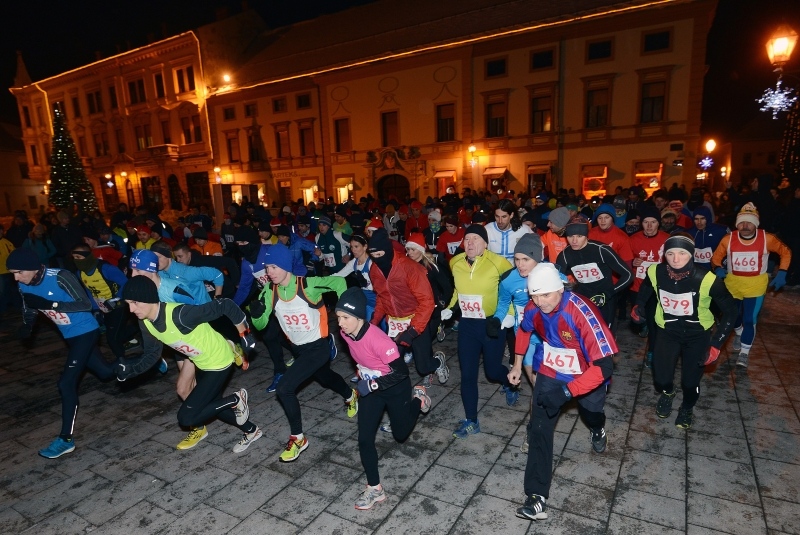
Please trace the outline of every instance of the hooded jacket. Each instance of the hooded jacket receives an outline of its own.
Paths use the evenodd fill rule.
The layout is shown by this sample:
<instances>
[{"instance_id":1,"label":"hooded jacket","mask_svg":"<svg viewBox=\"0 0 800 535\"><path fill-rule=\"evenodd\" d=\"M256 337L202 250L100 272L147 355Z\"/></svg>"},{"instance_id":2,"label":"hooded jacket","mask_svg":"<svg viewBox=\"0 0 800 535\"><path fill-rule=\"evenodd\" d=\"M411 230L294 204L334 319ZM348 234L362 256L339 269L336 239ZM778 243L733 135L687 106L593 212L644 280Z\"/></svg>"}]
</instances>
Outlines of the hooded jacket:
<instances>
[{"instance_id":1,"label":"hooded jacket","mask_svg":"<svg viewBox=\"0 0 800 535\"><path fill-rule=\"evenodd\" d=\"M713 222L713 216L710 210L705 206L701 205L694 209L694 215L699 215L705 217L707 222L705 227L702 231L693 226L688 232L693 238L695 243L695 250L694 261L710 269L711 257L724 236L730 231L727 227Z\"/></svg>"}]
</instances>

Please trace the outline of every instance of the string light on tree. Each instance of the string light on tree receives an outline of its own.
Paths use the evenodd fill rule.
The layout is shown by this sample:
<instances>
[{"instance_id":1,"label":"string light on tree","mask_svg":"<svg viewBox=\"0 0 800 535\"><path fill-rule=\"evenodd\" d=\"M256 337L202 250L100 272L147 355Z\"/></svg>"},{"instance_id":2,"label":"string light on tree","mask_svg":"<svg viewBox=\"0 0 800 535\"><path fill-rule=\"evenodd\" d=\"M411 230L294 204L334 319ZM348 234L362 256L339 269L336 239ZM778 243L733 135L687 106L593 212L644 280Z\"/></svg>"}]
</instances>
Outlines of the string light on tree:
<instances>
[{"instance_id":1,"label":"string light on tree","mask_svg":"<svg viewBox=\"0 0 800 535\"><path fill-rule=\"evenodd\" d=\"M55 108L53 116L53 146L50 165L50 176L49 203L59 209L72 213L76 204L79 212L90 212L98 209L98 204L94 190L87 178L75 145L66 127L64 115L59 108Z\"/></svg>"},{"instance_id":2,"label":"string light on tree","mask_svg":"<svg viewBox=\"0 0 800 535\"><path fill-rule=\"evenodd\" d=\"M794 89L790 88L782 88L782 81L779 77L775 89L770 88L765 91L761 98L755 100L762 105L759 111L771 111L773 119L777 119L779 112L788 111L798 98L794 93Z\"/></svg>"}]
</instances>

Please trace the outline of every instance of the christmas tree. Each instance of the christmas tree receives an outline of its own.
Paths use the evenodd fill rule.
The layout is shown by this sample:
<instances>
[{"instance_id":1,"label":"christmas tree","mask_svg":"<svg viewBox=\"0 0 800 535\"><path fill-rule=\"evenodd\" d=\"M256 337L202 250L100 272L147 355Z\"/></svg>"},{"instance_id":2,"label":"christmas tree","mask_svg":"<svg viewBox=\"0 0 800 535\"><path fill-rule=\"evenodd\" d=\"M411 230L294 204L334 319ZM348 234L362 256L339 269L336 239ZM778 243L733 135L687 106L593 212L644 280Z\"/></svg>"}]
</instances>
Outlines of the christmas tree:
<instances>
[{"instance_id":1,"label":"christmas tree","mask_svg":"<svg viewBox=\"0 0 800 535\"><path fill-rule=\"evenodd\" d=\"M787 118L780 160L780 165L782 176L788 177L793 186L800 185L800 98L798 98L791 109Z\"/></svg>"},{"instance_id":2,"label":"christmas tree","mask_svg":"<svg viewBox=\"0 0 800 535\"><path fill-rule=\"evenodd\" d=\"M57 208L65 211L69 214L73 214L73 205L77 205L79 212L90 212L98 209L98 203L93 189L87 178L75 145L66 127L65 120L62 112L58 108L54 109L53 126L54 131L50 167L50 181L49 202Z\"/></svg>"}]
</instances>

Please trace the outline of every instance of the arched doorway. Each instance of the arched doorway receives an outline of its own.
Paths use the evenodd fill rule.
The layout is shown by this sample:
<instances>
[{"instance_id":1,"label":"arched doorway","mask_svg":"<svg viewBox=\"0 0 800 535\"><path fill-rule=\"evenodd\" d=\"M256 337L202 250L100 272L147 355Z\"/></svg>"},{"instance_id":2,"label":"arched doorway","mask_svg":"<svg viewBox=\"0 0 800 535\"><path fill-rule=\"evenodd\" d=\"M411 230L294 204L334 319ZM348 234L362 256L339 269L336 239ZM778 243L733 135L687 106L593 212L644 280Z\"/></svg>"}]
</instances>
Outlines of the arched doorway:
<instances>
[{"instance_id":1,"label":"arched doorway","mask_svg":"<svg viewBox=\"0 0 800 535\"><path fill-rule=\"evenodd\" d=\"M377 183L377 187L376 187L379 199L383 200L387 200L393 197L401 201L410 196L410 186L408 181L404 176L397 174L383 176Z\"/></svg>"}]
</instances>

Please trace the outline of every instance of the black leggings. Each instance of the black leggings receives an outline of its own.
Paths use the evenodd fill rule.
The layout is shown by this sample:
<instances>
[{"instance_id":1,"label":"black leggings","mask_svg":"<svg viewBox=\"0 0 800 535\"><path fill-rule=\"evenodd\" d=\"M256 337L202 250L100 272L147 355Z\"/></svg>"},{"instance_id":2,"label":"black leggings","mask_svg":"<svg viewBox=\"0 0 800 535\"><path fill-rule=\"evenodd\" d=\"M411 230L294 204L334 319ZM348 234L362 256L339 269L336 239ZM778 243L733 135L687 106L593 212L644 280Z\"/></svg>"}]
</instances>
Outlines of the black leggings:
<instances>
[{"instance_id":1,"label":"black leggings","mask_svg":"<svg viewBox=\"0 0 800 535\"><path fill-rule=\"evenodd\" d=\"M381 482L378 470L378 454L375 445L375 437L385 408L387 410L394 438L400 442L406 440L416 424L417 418L420 412L421 400L412 397L411 380L407 378L400 383L385 390L377 390L361 398L359 402L358 425L358 439L360 458L366 474L368 486L376 486Z\"/></svg>"},{"instance_id":2,"label":"black leggings","mask_svg":"<svg viewBox=\"0 0 800 535\"><path fill-rule=\"evenodd\" d=\"M234 426L247 433L253 432L257 427L248 420L244 425L238 425L232 408L238 403L238 397L232 394L223 398L221 395L226 384L232 374L233 366L229 366L222 370L214 371L196 369L196 385L180 407L177 416L179 425L190 428L202 426L208 421L215 417L228 424Z\"/></svg>"},{"instance_id":3,"label":"black leggings","mask_svg":"<svg viewBox=\"0 0 800 535\"><path fill-rule=\"evenodd\" d=\"M330 369L330 349L328 339L324 338L295 347L296 354L300 355L295 364L287 369L279 384L276 392L288 418L292 435L297 435L303 432L301 411L299 402L297 398L297 391L301 384L312 377L324 387L336 392L346 400L352 395L353 391L340 375Z\"/></svg>"},{"instance_id":4,"label":"black leggings","mask_svg":"<svg viewBox=\"0 0 800 535\"><path fill-rule=\"evenodd\" d=\"M704 362L710 345L711 331L668 330L658 327L658 343L654 352L653 367L653 376L655 388L660 392L672 392L674 388L673 379L678 357L682 359L681 382L683 393L682 407L692 409L699 397L699 386L704 370L700 364Z\"/></svg>"},{"instance_id":5,"label":"black leggings","mask_svg":"<svg viewBox=\"0 0 800 535\"><path fill-rule=\"evenodd\" d=\"M275 374L286 374L287 368L283 356L283 348L284 344L292 353L296 358L298 355L296 347L294 347L287 341L278 321L275 317L271 312L266 328L261 331L262 340L266 346L270 357L273 363Z\"/></svg>"},{"instance_id":6,"label":"black leggings","mask_svg":"<svg viewBox=\"0 0 800 535\"><path fill-rule=\"evenodd\" d=\"M58 388L62 403L62 423L61 434L62 438L71 438L78 407L78 388L83 373L87 368L102 381L112 380L116 375L115 370L105 360L99 350L97 343L99 336L99 330L95 330L73 337L65 339L69 347L66 362L58 383Z\"/></svg>"},{"instance_id":7,"label":"black leggings","mask_svg":"<svg viewBox=\"0 0 800 535\"><path fill-rule=\"evenodd\" d=\"M432 342L436 335L440 321L440 316L437 316L438 321L434 321L434 316L440 314L436 308L427 326L417 337L413 339L410 348L413 355L415 367L422 378L436 371L439 366L439 361L433 357ZM400 356L409 348L398 345Z\"/></svg>"},{"instance_id":8,"label":"black leggings","mask_svg":"<svg viewBox=\"0 0 800 535\"><path fill-rule=\"evenodd\" d=\"M140 332L137 321L136 323L129 321L130 318L128 306L125 302L120 302L117 307L107 313L104 313L103 320L106 327L106 339L109 347L117 359L121 361L125 356L124 344L135 336Z\"/></svg>"}]
</instances>

